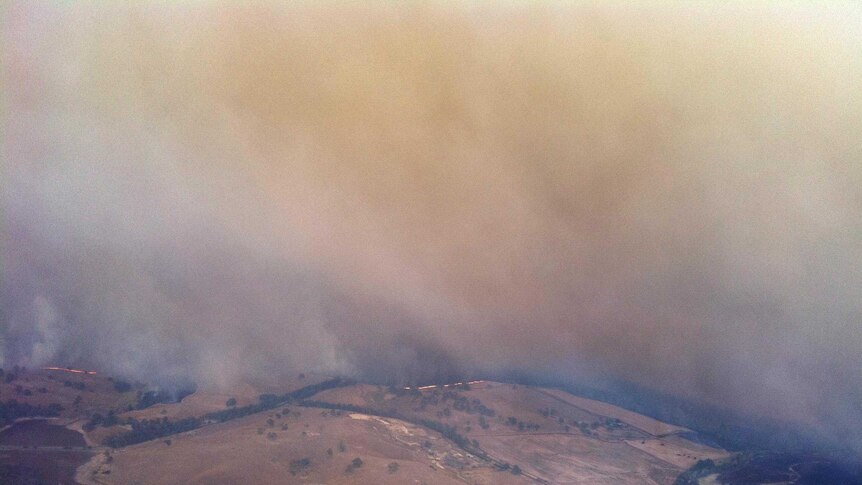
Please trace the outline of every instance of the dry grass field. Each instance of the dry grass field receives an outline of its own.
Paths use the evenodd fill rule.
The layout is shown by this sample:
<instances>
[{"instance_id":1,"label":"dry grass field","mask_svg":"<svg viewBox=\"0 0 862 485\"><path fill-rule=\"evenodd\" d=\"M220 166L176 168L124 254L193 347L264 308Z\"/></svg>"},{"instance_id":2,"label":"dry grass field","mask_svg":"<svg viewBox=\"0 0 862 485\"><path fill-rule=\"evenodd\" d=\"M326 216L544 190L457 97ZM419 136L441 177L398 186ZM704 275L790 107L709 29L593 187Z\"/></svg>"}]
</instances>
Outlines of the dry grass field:
<instances>
[{"instance_id":1,"label":"dry grass field","mask_svg":"<svg viewBox=\"0 0 862 485\"><path fill-rule=\"evenodd\" d=\"M540 392L558 399L562 402L593 413L599 415L618 419L653 436L662 436L689 431L685 428L660 421L604 402L583 398L555 389L542 389Z\"/></svg>"},{"instance_id":2,"label":"dry grass field","mask_svg":"<svg viewBox=\"0 0 862 485\"><path fill-rule=\"evenodd\" d=\"M123 410L135 402L136 394L133 390L121 394L114 389L114 381L107 376L100 374L86 374L60 370L30 369L15 371L8 368L3 376L15 375L14 380L0 379L0 400L5 401L12 399L33 405L46 406L55 403L63 406L61 417L73 419L88 416L94 412L106 412L110 410Z\"/></svg>"},{"instance_id":3,"label":"dry grass field","mask_svg":"<svg viewBox=\"0 0 862 485\"><path fill-rule=\"evenodd\" d=\"M113 450L99 445L109 436L131 430L126 419L175 421L228 409L228 401L239 407L257 403L261 394L284 394L328 380L326 376L300 375L273 376L266 382L245 382L222 388L201 387L177 403L160 403L143 409L127 411L144 387L140 385L121 393L108 376L53 370L20 371L14 380L0 382L0 398L42 405L57 403L65 408L56 422L82 433L95 455L75 475L79 483L107 485L148 484L394 483L429 484L465 483L478 485L540 483L671 484L680 473L702 459L720 460L729 453L692 442L679 435L687 430L602 402L579 397L557 390L485 381L464 385L405 390L367 384L343 385L316 393L305 404L293 403L218 423L204 422L200 428ZM92 414L114 411L121 424L84 430L83 425ZM446 436L435 430L450 429Z\"/></svg>"},{"instance_id":4,"label":"dry grass field","mask_svg":"<svg viewBox=\"0 0 862 485\"><path fill-rule=\"evenodd\" d=\"M278 381L271 380L248 382L238 382L226 387L206 386L198 389L192 394L183 398L181 402L158 404L145 409L129 411L121 414L120 418L149 419L160 419L164 417L171 419L179 419L204 415L204 414L225 409L227 401L233 398L237 407L256 403L260 395L265 393L282 394L313 384L326 380L329 376L301 374L301 378L296 374L280 376Z\"/></svg>"},{"instance_id":5,"label":"dry grass field","mask_svg":"<svg viewBox=\"0 0 862 485\"><path fill-rule=\"evenodd\" d=\"M484 468L476 469L481 464L435 432L402 421L358 414L292 406L290 413L274 412L262 413L170 437L170 445L164 440L152 441L110 452L110 460L102 453L79 471L78 481L91 484L195 484L358 483L422 483L433 484L466 483L529 483L524 478ZM358 468L350 465L358 458L362 464Z\"/></svg>"},{"instance_id":6,"label":"dry grass field","mask_svg":"<svg viewBox=\"0 0 862 485\"><path fill-rule=\"evenodd\" d=\"M492 459L518 466L527 476L550 483L672 483L681 472L703 458L719 459L729 456L725 451L703 446L674 435L687 430L605 403L577 397L562 391L491 382L481 382L470 386L469 390L453 388L423 390L419 393L410 392L397 396L381 387L372 392L369 386L334 389L319 394L315 400L356 404L364 400L366 406L397 410L404 415L439 421L453 426L470 440L475 440ZM479 417L478 404L494 412L494 416ZM461 409L465 399L472 407L466 411Z\"/></svg>"}]
</instances>

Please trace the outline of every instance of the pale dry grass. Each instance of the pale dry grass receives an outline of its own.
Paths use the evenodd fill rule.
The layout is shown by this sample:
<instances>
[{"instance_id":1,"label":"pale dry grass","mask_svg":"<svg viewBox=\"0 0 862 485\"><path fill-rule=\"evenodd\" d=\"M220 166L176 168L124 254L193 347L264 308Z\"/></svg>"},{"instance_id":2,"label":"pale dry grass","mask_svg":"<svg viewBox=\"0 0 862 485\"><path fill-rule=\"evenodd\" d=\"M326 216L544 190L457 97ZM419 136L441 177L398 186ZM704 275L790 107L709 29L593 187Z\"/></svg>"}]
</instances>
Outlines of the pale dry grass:
<instances>
[{"instance_id":1,"label":"pale dry grass","mask_svg":"<svg viewBox=\"0 0 862 485\"><path fill-rule=\"evenodd\" d=\"M662 436L690 431L685 428L660 421L619 407L608 403L579 397L559 390L551 389L544 389L539 391L567 403L595 414L617 419L654 436Z\"/></svg>"},{"instance_id":2,"label":"pale dry grass","mask_svg":"<svg viewBox=\"0 0 862 485\"><path fill-rule=\"evenodd\" d=\"M469 391L429 389L421 391L425 398L436 396L439 402L422 408L418 397L413 395L395 396L379 386L352 386L322 393L316 398L331 402L348 403L380 410L381 402L403 414L442 422L457 428L458 432L479 442L483 450L496 460L519 465L524 472L552 483L643 484L671 484L681 472L701 458L717 458L727 456L726 452L694 443L671 434L686 430L606 403L578 397L561 391L493 382L483 382L472 386ZM478 415L454 410L451 400L443 401L442 396L446 391L480 402L495 411L495 417L486 417L487 429L480 428ZM521 429L506 422L511 417L520 422L538 425L538 429ZM599 425L586 434L577 427L578 422ZM620 427L607 427L608 418L616 418L626 424ZM469 475L479 481L483 476L480 468ZM553 415L546 416L540 411L552 409ZM450 406L449 416L439 414ZM632 445L641 441L646 442L644 447ZM356 417L372 420L376 418L357 415ZM664 438L656 438L652 433L663 434ZM498 474L489 478L502 477L509 474Z\"/></svg>"},{"instance_id":3,"label":"pale dry grass","mask_svg":"<svg viewBox=\"0 0 862 485\"><path fill-rule=\"evenodd\" d=\"M460 453L452 444L433 432L397 420L385 419L356 420L346 415L337 416L312 408L297 408L302 415L274 419L274 427L268 427L266 420L273 413L262 413L171 437L171 446L160 440L145 443L116 451L113 462L107 469L103 463L101 470L111 469L109 475L98 474L98 484L182 484L361 483L435 483L444 484L467 483L453 470L438 466L447 454ZM291 475L290 462L308 457L312 464L306 471ZM357 456L365 462L362 467L347 475L344 469ZM82 472L92 472L103 459L95 458ZM394 461L399 463L399 472L389 473L388 464ZM339 452L338 444L343 441L347 446L346 452ZM427 440L433 444L430 450L423 448L422 443ZM266 437L267 432L276 432L276 439ZM281 430L282 424L288 424L288 430ZM330 458L326 449L334 450ZM259 428L265 429L263 434L258 433Z\"/></svg>"},{"instance_id":4,"label":"pale dry grass","mask_svg":"<svg viewBox=\"0 0 862 485\"><path fill-rule=\"evenodd\" d=\"M707 459L717 460L727 458L730 454L722 450L694 446L690 447L685 446L665 440L655 440L630 440L626 441L627 444L666 462L683 469L687 469L696 464L698 460Z\"/></svg>"}]
</instances>

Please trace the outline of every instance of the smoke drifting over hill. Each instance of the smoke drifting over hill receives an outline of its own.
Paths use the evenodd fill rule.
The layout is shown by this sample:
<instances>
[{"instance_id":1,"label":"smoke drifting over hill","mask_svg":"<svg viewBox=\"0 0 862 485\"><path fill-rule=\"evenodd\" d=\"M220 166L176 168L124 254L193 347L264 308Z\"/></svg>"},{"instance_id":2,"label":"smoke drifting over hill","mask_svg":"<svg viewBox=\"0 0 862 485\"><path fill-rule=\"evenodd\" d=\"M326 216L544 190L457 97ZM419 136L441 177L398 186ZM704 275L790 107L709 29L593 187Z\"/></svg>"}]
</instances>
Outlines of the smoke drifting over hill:
<instances>
[{"instance_id":1,"label":"smoke drifting over hill","mask_svg":"<svg viewBox=\"0 0 862 485\"><path fill-rule=\"evenodd\" d=\"M862 437L862 12L858 4L729 6L559 7L515 4L457 8L451 5L240 7L216 3L130 7L111 3L62 5L10 3L4 12L4 108L2 348L5 364L88 363L129 377L186 375L218 383L287 366L413 380L463 372L523 369L560 375L584 371L610 375L669 392L808 422Z\"/></svg>"}]
</instances>

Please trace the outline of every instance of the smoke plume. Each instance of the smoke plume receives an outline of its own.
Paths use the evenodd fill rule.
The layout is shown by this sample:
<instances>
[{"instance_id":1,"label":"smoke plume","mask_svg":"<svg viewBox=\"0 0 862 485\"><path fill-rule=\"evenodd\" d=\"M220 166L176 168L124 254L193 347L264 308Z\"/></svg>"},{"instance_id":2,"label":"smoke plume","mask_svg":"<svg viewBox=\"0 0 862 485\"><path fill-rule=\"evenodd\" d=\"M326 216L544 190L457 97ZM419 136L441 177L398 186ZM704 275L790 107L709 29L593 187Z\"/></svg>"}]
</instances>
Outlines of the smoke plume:
<instances>
[{"instance_id":1,"label":"smoke plume","mask_svg":"<svg viewBox=\"0 0 862 485\"><path fill-rule=\"evenodd\" d=\"M2 317L0 339L5 364L87 364L130 377L187 375L217 385L287 367L390 378L402 382L519 368L556 375L586 371L627 379L658 390L862 436L862 10L858 3L650 4L645 6L509 3L458 6L446 3L343 5L313 2L242 7L231 2L58 4L12 1L3 13Z\"/></svg>"}]
</instances>

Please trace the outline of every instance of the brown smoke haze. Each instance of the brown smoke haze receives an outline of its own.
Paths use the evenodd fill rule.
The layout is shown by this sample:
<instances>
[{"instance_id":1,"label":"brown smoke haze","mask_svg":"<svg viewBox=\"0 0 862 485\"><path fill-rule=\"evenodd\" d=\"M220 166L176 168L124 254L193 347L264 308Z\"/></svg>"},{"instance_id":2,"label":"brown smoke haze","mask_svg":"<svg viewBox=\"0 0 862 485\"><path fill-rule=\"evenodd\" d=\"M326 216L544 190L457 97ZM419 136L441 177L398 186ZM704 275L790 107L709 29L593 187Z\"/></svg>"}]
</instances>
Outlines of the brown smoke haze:
<instances>
[{"instance_id":1,"label":"brown smoke haze","mask_svg":"<svg viewBox=\"0 0 862 485\"><path fill-rule=\"evenodd\" d=\"M588 370L690 398L805 422L862 439L862 9L858 3L656 4L645 6L516 3L454 4L262 4L254 8L225 3L147 4L10 2L3 13L2 354L6 364L84 363L130 377L187 375L214 385L284 367L391 378L404 382L517 368L557 376Z\"/></svg>"}]
</instances>

